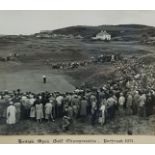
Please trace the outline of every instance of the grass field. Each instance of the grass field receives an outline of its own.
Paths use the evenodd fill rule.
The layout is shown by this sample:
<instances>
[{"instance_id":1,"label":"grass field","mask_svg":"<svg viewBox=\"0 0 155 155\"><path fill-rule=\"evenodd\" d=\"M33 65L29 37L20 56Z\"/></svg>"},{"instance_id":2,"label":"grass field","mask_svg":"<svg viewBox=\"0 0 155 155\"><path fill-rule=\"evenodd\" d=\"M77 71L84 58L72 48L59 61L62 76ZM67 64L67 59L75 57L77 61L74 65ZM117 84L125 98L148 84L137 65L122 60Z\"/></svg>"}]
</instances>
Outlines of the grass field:
<instances>
[{"instance_id":1,"label":"grass field","mask_svg":"<svg viewBox=\"0 0 155 155\"><path fill-rule=\"evenodd\" d=\"M10 41L6 40L2 42L0 40L0 56L6 56L10 53L16 53L20 56L14 61L4 62L0 62L0 90L2 91L6 89L8 90L21 89L24 91L40 92L43 91L61 91L59 92L74 91L75 86L79 86L85 82L89 82L95 86L101 86L107 80L111 78L115 78L114 74L115 70L111 64L101 65L91 65L84 68L80 68L76 70L63 71L51 70L48 65L47 67L44 63L45 60L49 59L53 62L81 60L87 59L92 56L96 56L105 53L119 53L125 56L131 56L144 57L148 55L154 58L155 54L155 46L144 45L137 42L120 42L114 41L106 43L104 42L94 42L70 39L58 39L36 39L30 38L30 39L14 41L15 40ZM32 123L29 121L19 122L12 130L5 124L5 120L0 120L0 134L59 134L127 134L126 123L126 119L118 117L113 121L102 127L98 125L94 127L87 123L76 122L70 131L64 133L61 128L61 120L58 120L57 123L53 123L49 124L44 122L42 124ZM147 121L146 119L139 121L136 116L131 117L133 123L133 134L148 134L153 135L154 131L152 126L154 117L150 118ZM42 79L42 75L47 75L47 84L43 84Z\"/></svg>"},{"instance_id":2,"label":"grass field","mask_svg":"<svg viewBox=\"0 0 155 155\"><path fill-rule=\"evenodd\" d=\"M80 119L74 121L69 130L67 131L63 131L62 126L62 119L57 119L55 123L43 121L42 123L38 123L35 121L25 120L18 122L15 126L11 128L7 125L6 126L5 120L0 120L0 134L3 135L55 135L64 134L62 135L71 134L75 134L73 135L82 134L89 134L93 135L97 134L110 135L127 135L128 127L130 126L133 135L154 135L155 133L155 128L154 124L155 120L155 116L151 116L150 118L144 119L140 119L136 116L132 116L129 118L125 117L123 118L117 117L103 126L101 126L97 123L93 127L90 123L90 119L88 117L88 119L84 121L80 121ZM131 122L128 126L128 119Z\"/></svg>"},{"instance_id":3,"label":"grass field","mask_svg":"<svg viewBox=\"0 0 155 155\"><path fill-rule=\"evenodd\" d=\"M30 91L38 93L42 91L48 91L52 92L57 91L63 92L72 91L75 89L73 85L68 81L67 76L63 75L56 74L52 73L47 67L46 71L45 69L27 69L11 71L1 71L0 78L0 89L1 91L6 90L6 89L10 91L13 90L20 89L23 91ZM45 84L43 84L43 80L41 76L46 75L47 79L47 83Z\"/></svg>"},{"instance_id":4,"label":"grass field","mask_svg":"<svg viewBox=\"0 0 155 155\"><path fill-rule=\"evenodd\" d=\"M73 87L87 81L91 82L93 84L100 84L96 82L96 76L98 81L102 84L103 82L102 78L104 77L108 78L108 71L115 71L111 66L107 67L101 66L90 66L86 68L77 70L60 72L54 71L56 72L51 71L48 67L43 64L48 58L53 62L71 61L78 60L88 59L92 56L97 56L103 53L119 53L125 56L134 56L140 57L150 55L154 57L155 48L154 46L144 45L137 42L114 41L110 42L103 42L99 41L93 42L89 41L85 41L74 39L40 39L28 38L30 39L18 40L6 40L0 43L0 56L5 56L11 53L16 53L20 56L15 60L11 62L0 62L0 82L1 90L6 89L15 89L19 87L24 90L39 91L47 89L48 90L68 91L73 90ZM47 75L48 79L48 85L43 85L41 78L43 74ZM69 83L72 83L74 86L73 86Z\"/></svg>"}]
</instances>

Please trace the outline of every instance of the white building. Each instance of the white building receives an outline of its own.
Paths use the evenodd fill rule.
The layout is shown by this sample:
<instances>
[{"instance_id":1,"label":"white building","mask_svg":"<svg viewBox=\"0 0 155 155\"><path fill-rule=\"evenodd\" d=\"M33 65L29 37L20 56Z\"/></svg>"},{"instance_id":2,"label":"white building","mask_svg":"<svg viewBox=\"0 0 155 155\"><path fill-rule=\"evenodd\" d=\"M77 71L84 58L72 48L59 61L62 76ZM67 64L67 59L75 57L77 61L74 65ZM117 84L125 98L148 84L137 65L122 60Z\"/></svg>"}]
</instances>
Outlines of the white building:
<instances>
[{"instance_id":1,"label":"white building","mask_svg":"<svg viewBox=\"0 0 155 155\"><path fill-rule=\"evenodd\" d=\"M102 30L102 31L95 35L97 36L91 38L94 40L111 40L111 35L105 31Z\"/></svg>"}]
</instances>

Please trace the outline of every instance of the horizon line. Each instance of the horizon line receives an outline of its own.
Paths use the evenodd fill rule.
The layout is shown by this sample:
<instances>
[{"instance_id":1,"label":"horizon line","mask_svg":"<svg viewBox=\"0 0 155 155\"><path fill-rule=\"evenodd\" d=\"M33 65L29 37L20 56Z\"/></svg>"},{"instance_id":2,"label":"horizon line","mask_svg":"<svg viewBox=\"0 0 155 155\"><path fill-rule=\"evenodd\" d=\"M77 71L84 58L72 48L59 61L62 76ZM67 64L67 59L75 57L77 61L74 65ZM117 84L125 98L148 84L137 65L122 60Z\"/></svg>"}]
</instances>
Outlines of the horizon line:
<instances>
[{"instance_id":1,"label":"horizon line","mask_svg":"<svg viewBox=\"0 0 155 155\"><path fill-rule=\"evenodd\" d=\"M125 26L130 25L136 25L150 27L155 28L155 26L151 25L143 24L136 23L138 24L134 23L128 23L122 24L124 23L120 24L109 24L95 25L77 25L79 24L75 25L71 25L57 28L53 29L39 30L39 32L37 32L26 34L22 33L16 34L2 34L1 32L0 36L12 36L21 35L28 36L33 35L37 33L41 33L41 31L53 31L57 30L62 29L73 27L81 27L79 26L84 27L85 26L89 27L93 27L108 26L123 26L127 25Z\"/></svg>"}]
</instances>

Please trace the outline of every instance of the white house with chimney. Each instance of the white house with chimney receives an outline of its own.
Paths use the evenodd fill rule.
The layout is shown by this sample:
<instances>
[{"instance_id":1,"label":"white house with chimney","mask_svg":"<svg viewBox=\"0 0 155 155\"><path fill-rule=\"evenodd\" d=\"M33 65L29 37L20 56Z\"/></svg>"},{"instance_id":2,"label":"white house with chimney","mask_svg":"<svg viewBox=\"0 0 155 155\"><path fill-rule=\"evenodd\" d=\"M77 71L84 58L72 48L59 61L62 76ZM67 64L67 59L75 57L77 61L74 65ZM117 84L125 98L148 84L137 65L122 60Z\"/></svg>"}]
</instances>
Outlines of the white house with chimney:
<instances>
[{"instance_id":1,"label":"white house with chimney","mask_svg":"<svg viewBox=\"0 0 155 155\"><path fill-rule=\"evenodd\" d=\"M107 33L105 29L105 31L102 30L102 31L95 35L97 36L91 38L94 40L109 40L107 41L111 40L111 34Z\"/></svg>"}]
</instances>

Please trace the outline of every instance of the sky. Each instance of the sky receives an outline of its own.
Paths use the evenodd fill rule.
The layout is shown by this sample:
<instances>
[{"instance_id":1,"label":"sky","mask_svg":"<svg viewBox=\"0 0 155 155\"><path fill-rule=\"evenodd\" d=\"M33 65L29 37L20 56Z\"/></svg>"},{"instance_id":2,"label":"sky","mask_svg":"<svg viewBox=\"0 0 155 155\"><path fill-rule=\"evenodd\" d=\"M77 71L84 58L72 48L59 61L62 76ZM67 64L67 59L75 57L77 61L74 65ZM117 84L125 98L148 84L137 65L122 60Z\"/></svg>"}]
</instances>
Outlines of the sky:
<instances>
[{"instance_id":1,"label":"sky","mask_svg":"<svg viewBox=\"0 0 155 155\"><path fill-rule=\"evenodd\" d=\"M69 26L78 25L88 25L93 26L109 24L115 25L120 24L142 24L146 25L155 26L155 21L154 19L155 15L155 11L102 11L46 11L28 11L30 10L24 11L26 10L18 11L2 11L1 9L0 14L0 34L31 34L39 32L42 30L52 30Z\"/></svg>"}]
</instances>

